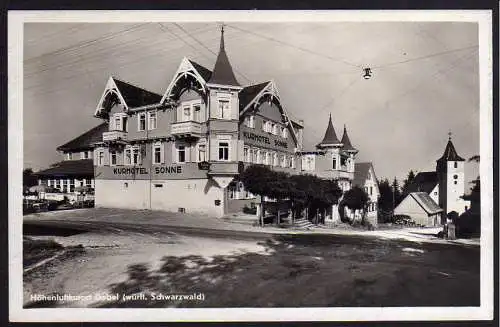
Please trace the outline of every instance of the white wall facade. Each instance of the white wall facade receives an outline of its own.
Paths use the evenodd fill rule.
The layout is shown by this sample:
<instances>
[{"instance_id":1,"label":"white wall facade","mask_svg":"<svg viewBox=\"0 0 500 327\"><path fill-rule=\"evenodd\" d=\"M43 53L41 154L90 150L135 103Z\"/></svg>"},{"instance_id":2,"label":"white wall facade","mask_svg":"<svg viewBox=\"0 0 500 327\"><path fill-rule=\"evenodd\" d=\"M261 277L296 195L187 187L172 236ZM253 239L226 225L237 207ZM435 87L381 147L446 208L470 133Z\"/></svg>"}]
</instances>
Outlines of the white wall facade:
<instances>
[{"instance_id":1,"label":"white wall facade","mask_svg":"<svg viewBox=\"0 0 500 327\"><path fill-rule=\"evenodd\" d=\"M464 169L465 161L448 161L447 164L447 175L446 179L447 185L446 191L447 189L447 202L446 200L447 205L446 212L456 211L459 214L463 213L467 209L464 207L470 207L469 201L464 201L461 197L465 192L465 178Z\"/></svg>"},{"instance_id":2,"label":"white wall facade","mask_svg":"<svg viewBox=\"0 0 500 327\"><path fill-rule=\"evenodd\" d=\"M421 207L413 197L409 193L403 200L395 209L394 212L395 215L406 215L410 216L413 221L417 224L425 226L434 226L438 224L441 216L437 214L429 217L425 210Z\"/></svg>"},{"instance_id":3,"label":"white wall facade","mask_svg":"<svg viewBox=\"0 0 500 327\"><path fill-rule=\"evenodd\" d=\"M220 188L213 180L209 179L156 180L151 181L147 180L110 180L96 179L96 187L95 206L99 207L137 209L146 209L178 212L179 208L183 208L186 213L202 213L221 218L224 214L224 189ZM216 200L220 201L219 205L215 204Z\"/></svg>"}]
</instances>

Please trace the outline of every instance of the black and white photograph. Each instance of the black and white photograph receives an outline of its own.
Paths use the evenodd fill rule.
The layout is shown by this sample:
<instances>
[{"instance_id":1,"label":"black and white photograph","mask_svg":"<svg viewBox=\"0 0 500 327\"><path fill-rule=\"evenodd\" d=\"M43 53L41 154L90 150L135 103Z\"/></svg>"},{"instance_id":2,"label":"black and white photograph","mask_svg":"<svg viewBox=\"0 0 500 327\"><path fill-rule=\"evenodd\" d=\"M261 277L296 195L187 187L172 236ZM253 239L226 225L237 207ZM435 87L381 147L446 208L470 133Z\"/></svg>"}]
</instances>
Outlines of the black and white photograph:
<instances>
[{"instance_id":1,"label":"black and white photograph","mask_svg":"<svg viewBox=\"0 0 500 327\"><path fill-rule=\"evenodd\" d=\"M10 315L15 321L99 321L390 320L493 319L493 141L491 12L465 11L308 12L107 12L9 13L9 177L9 205Z\"/></svg>"}]
</instances>

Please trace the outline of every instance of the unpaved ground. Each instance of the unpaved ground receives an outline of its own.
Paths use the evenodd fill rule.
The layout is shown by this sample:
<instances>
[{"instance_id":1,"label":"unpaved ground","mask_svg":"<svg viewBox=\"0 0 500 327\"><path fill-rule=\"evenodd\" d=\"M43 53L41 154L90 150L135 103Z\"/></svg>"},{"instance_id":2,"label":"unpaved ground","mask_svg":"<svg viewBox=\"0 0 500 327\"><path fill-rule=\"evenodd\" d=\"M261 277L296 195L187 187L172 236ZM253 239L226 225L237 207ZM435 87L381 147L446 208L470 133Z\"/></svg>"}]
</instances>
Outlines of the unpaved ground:
<instances>
[{"instance_id":1,"label":"unpaved ground","mask_svg":"<svg viewBox=\"0 0 500 327\"><path fill-rule=\"evenodd\" d=\"M158 269L164 256L179 256L196 255L207 258L217 255L232 255L251 252L264 252L265 248L255 242L189 237L172 234L164 234L148 235L119 231L115 233L84 233L66 237L38 236L37 238L53 239L64 246L83 245L85 251L71 256L65 256L29 273L24 276L24 303L30 303L30 294L50 294L54 293L76 295L91 295L108 293L110 284L122 282L127 279L127 267L139 262L149 266L153 269ZM93 301L69 301L64 303L57 303L57 306L66 307L79 307L92 305Z\"/></svg>"}]
</instances>

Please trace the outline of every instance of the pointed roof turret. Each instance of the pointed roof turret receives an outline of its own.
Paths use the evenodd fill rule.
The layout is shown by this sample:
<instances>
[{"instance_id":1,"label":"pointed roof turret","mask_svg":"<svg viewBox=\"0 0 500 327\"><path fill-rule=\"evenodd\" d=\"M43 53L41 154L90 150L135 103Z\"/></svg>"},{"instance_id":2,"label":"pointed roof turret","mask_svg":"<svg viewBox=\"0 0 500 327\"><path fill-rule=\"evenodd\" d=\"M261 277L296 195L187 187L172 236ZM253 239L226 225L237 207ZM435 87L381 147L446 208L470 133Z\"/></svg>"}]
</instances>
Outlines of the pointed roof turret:
<instances>
[{"instance_id":1,"label":"pointed roof turret","mask_svg":"<svg viewBox=\"0 0 500 327\"><path fill-rule=\"evenodd\" d=\"M224 37L224 28L222 25L221 31L221 35L220 48L214 68L211 76L208 82L212 84L217 84L235 86L240 86L234 74L225 50Z\"/></svg>"},{"instance_id":2,"label":"pointed roof turret","mask_svg":"<svg viewBox=\"0 0 500 327\"><path fill-rule=\"evenodd\" d=\"M451 140L451 131L449 134L449 139L442 157L437 160L438 162L447 161L465 161L465 159L464 159L458 155L456 150Z\"/></svg>"},{"instance_id":3,"label":"pointed roof turret","mask_svg":"<svg viewBox=\"0 0 500 327\"><path fill-rule=\"evenodd\" d=\"M316 146L319 148L327 147L332 146L342 146L342 144L338 139L335 132L332 121L331 115L330 113L328 125L323 140Z\"/></svg>"},{"instance_id":4,"label":"pointed roof turret","mask_svg":"<svg viewBox=\"0 0 500 327\"><path fill-rule=\"evenodd\" d=\"M342 138L341 142L343 145L343 149L349 152L358 152L358 150L352 146L351 142L347 133L346 125L344 123L344 129Z\"/></svg>"}]
</instances>

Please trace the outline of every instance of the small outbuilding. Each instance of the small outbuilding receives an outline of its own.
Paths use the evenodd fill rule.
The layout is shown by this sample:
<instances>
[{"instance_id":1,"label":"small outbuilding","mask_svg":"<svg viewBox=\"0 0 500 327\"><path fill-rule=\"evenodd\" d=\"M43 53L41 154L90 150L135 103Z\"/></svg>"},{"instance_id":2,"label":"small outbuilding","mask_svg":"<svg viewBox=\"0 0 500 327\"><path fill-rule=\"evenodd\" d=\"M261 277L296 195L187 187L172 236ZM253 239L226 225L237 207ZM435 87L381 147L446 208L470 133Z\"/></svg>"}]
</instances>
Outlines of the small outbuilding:
<instances>
[{"instance_id":1,"label":"small outbuilding","mask_svg":"<svg viewBox=\"0 0 500 327\"><path fill-rule=\"evenodd\" d=\"M441 222L441 215L443 211L429 195L427 192L413 192L408 194L399 205L395 208L394 213L396 215L405 215L410 217L415 224L428 227L432 227L439 226Z\"/></svg>"}]
</instances>

